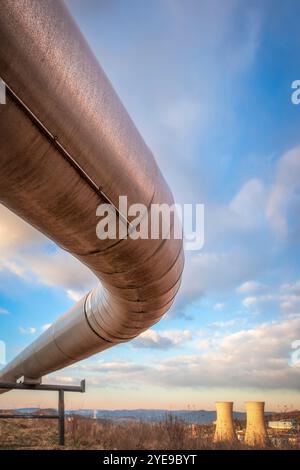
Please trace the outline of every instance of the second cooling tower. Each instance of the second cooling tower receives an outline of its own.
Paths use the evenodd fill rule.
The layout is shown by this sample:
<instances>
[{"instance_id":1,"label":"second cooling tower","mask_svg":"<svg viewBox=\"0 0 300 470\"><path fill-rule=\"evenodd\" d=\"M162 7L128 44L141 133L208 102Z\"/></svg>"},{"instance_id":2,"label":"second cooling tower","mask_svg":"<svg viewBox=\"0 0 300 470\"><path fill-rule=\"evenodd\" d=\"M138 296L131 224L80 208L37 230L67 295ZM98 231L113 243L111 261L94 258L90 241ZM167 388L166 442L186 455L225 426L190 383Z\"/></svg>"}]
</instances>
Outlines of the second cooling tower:
<instances>
[{"instance_id":1,"label":"second cooling tower","mask_svg":"<svg viewBox=\"0 0 300 470\"><path fill-rule=\"evenodd\" d=\"M265 424L264 415L264 410L265 402L260 402L250 401L246 403L247 423L245 437L245 443L250 446L260 447L264 447L268 445L269 441Z\"/></svg>"}]
</instances>

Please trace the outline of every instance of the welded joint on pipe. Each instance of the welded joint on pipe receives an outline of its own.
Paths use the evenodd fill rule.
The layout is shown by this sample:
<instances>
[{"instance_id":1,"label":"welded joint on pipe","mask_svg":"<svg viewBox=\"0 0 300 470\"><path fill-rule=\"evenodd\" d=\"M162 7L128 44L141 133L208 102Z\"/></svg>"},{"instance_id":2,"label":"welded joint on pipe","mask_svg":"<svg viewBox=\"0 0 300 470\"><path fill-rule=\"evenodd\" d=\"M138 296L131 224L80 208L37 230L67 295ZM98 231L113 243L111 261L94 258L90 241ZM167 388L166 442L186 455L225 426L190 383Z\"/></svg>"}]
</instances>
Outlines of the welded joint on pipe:
<instances>
[{"instance_id":1,"label":"welded joint on pipe","mask_svg":"<svg viewBox=\"0 0 300 470\"><path fill-rule=\"evenodd\" d=\"M91 290L86 296L85 300L84 301L84 313L86 321L88 325L95 335L101 339L102 340L108 343L113 344L114 342L107 339L101 336L92 326L89 320L89 316L88 309L89 307L89 311L93 310L92 309L91 300L90 301L91 297L93 291ZM87 302L89 302L89 306L88 308L87 306Z\"/></svg>"}]
</instances>

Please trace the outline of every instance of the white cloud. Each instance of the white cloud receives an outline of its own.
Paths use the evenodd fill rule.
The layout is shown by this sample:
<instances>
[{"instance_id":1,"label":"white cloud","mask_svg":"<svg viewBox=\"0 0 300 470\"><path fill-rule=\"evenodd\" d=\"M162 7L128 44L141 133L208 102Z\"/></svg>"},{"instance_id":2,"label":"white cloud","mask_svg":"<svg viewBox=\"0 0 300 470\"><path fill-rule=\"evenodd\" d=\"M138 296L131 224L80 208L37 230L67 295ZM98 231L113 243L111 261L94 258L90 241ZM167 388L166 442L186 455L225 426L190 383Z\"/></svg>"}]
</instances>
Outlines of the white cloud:
<instances>
[{"instance_id":1,"label":"white cloud","mask_svg":"<svg viewBox=\"0 0 300 470\"><path fill-rule=\"evenodd\" d=\"M242 301L242 304L247 308L254 309L258 311L261 309L270 309L274 310L277 309L283 313L296 313L300 312L300 300L299 281L295 281L294 283L286 284L288 283L283 284L278 287L274 286L270 287L259 285L258 289L256 289L257 293L254 292L255 295L246 296ZM251 292L251 289L247 289L248 283L245 283L247 288L237 289L241 293L246 293ZM258 292L263 290L263 294ZM244 284L239 287L244 287Z\"/></svg>"},{"instance_id":2,"label":"white cloud","mask_svg":"<svg viewBox=\"0 0 300 470\"><path fill-rule=\"evenodd\" d=\"M265 218L264 211L266 199L266 191L263 182L256 178L254 178L246 182L239 192L235 196L229 204L229 208L232 212L236 221L241 229L243 228L256 229L262 225Z\"/></svg>"},{"instance_id":3,"label":"white cloud","mask_svg":"<svg viewBox=\"0 0 300 470\"><path fill-rule=\"evenodd\" d=\"M257 260L252 258L252 254L239 249L217 252L201 252L191 257L187 256L187 260L184 275L182 289L182 294L193 297L195 293L201 294L202 293L220 291L234 287L242 279L254 271L256 271L257 265Z\"/></svg>"},{"instance_id":4,"label":"white cloud","mask_svg":"<svg viewBox=\"0 0 300 470\"><path fill-rule=\"evenodd\" d=\"M211 342L207 339L200 339L202 340L198 341L197 345L197 349L204 350L206 350L210 348L211 344Z\"/></svg>"},{"instance_id":5,"label":"white cloud","mask_svg":"<svg viewBox=\"0 0 300 470\"><path fill-rule=\"evenodd\" d=\"M10 313L7 309L3 308L0 308L0 315L8 315Z\"/></svg>"},{"instance_id":6,"label":"white cloud","mask_svg":"<svg viewBox=\"0 0 300 470\"><path fill-rule=\"evenodd\" d=\"M205 209L206 223L205 232L205 245L217 245L222 240L229 245L234 240L240 241L241 237L249 235L258 235L266 229L266 220L265 211L267 196L267 189L261 179L253 178L244 183L237 191L230 201L217 204L206 200Z\"/></svg>"},{"instance_id":7,"label":"white cloud","mask_svg":"<svg viewBox=\"0 0 300 470\"><path fill-rule=\"evenodd\" d=\"M224 309L225 305L224 303L216 303L213 308L214 308L214 310L220 311Z\"/></svg>"},{"instance_id":8,"label":"white cloud","mask_svg":"<svg viewBox=\"0 0 300 470\"><path fill-rule=\"evenodd\" d=\"M255 178L248 181L238 190L236 194L228 204L218 205L206 204L205 217L205 244L202 252L193 254L187 253L182 285L179 294L179 298L176 302L180 310L182 303L192 301L204 295L233 289L238 284L242 283L240 292L256 288L256 289L264 287L253 281L247 281L247 278L258 275L264 268L268 256L263 241L260 245L260 231L264 232L266 222L265 217L266 189L261 180ZM250 234L253 241L249 241ZM254 243L254 234L256 238Z\"/></svg>"},{"instance_id":9,"label":"white cloud","mask_svg":"<svg viewBox=\"0 0 300 470\"><path fill-rule=\"evenodd\" d=\"M159 331L153 330L147 330L132 342L132 345L137 348L143 348L164 349L162 350L168 349L179 346L192 338L191 332L188 330Z\"/></svg>"},{"instance_id":10,"label":"white cloud","mask_svg":"<svg viewBox=\"0 0 300 470\"><path fill-rule=\"evenodd\" d=\"M23 334L27 334L31 335L36 333L37 331L38 330L34 327L27 327L25 328L20 326L19 329L18 327L20 333Z\"/></svg>"},{"instance_id":11,"label":"white cloud","mask_svg":"<svg viewBox=\"0 0 300 470\"><path fill-rule=\"evenodd\" d=\"M267 295L253 296L249 296L244 299L243 300L242 302L244 306L248 308L250 307L254 307L261 303L270 302L276 300L276 296L272 294L265 294Z\"/></svg>"},{"instance_id":12,"label":"white cloud","mask_svg":"<svg viewBox=\"0 0 300 470\"><path fill-rule=\"evenodd\" d=\"M275 180L271 188L268 200L266 212L268 218L274 230L279 237L284 238L298 236L300 228L299 223L300 202L299 200L300 178L300 147L296 147L284 154L280 159L277 166L277 170Z\"/></svg>"},{"instance_id":13,"label":"white cloud","mask_svg":"<svg viewBox=\"0 0 300 470\"><path fill-rule=\"evenodd\" d=\"M47 331L45 330L49 329L52 324L50 323L46 323L48 324L44 324L41 329L43 330L41 331Z\"/></svg>"},{"instance_id":14,"label":"white cloud","mask_svg":"<svg viewBox=\"0 0 300 470\"><path fill-rule=\"evenodd\" d=\"M300 296L300 279L290 283L284 283L280 288L281 291L283 292L287 292L296 296Z\"/></svg>"},{"instance_id":15,"label":"white cloud","mask_svg":"<svg viewBox=\"0 0 300 470\"><path fill-rule=\"evenodd\" d=\"M53 381L63 384L71 385L74 384L78 385L78 381L79 382L77 378L71 376L61 375L60 374L58 375L46 376L43 380L44 383L53 383Z\"/></svg>"},{"instance_id":16,"label":"white cloud","mask_svg":"<svg viewBox=\"0 0 300 470\"><path fill-rule=\"evenodd\" d=\"M199 127L199 120L200 108L199 104L196 99L189 99L186 97L181 98L168 106L163 114L162 118L162 122L173 131L176 133L177 137L187 137L188 134L195 130L195 126Z\"/></svg>"},{"instance_id":17,"label":"white cloud","mask_svg":"<svg viewBox=\"0 0 300 470\"><path fill-rule=\"evenodd\" d=\"M64 288L68 296L74 300L81 298L83 294L93 286L97 284L97 279L89 270L86 266L82 265L79 261L67 253L57 249L56 253L48 254L41 252L36 256L30 254L23 257L19 262L26 262L26 266L30 266L30 272L27 274L30 275L39 282L52 287L60 287Z\"/></svg>"},{"instance_id":18,"label":"white cloud","mask_svg":"<svg viewBox=\"0 0 300 470\"><path fill-rule=\"evenodd\" d=\"M243 283L237 288L237 292L242 294L250 292L257 292L262 290L266 287L262 284L258 282L251 280L252 281L247 281Z\"/></svg>"},{"instance_id":19,"label":"white cloud","mask_svg":"<svg viewBox=\"0 0 300 470\"><path fill-rule=\"evenodd\" d=\"M214 322L209 326L211 326L215 328L221 328L219 329L231 327L235 325L236 325L237 321L236 319L230 319L232 320L222 321L218 321Z\"/></svg>"},{"instance_id":20,"label":"white cloud","mask_svg":"<svg viewBox=\"0 0 300 470\"><path fill-rule=\"evenodd\" d=\"M300 315L280 321L275 321L258 325L250 329L246 329L217 338L214 336L211 342L209 337L201 341L198 346L202 350L202 354L176 356L149 364L140 365L132 362L118 361L111 363L98 362L87 365L73 365L73 372L84 370L92 373L100 372L99 376L93 375L93 384L104 387L108 380L110 385L128 382L132 383L158 384L164 387L231 387L235 384L242 388L275 389L299 389L299 368L290 366L294 341L300 339ZM105 373L106 381L100 374Z\"/></svg>"},{"instance_id":21,"label":"white cloud","mask_svg":"<svg viewBox=\"0 0 300 470\"><path fill-rule=\"evenodd\" d=\"M0 270L6 270L23 279L29 282L39 282L48 286L64 289L67 295L73 300L77 301L92 287L98 283L97 279L89 270L89 269L69 254L58 248L45 237L3 206L0 206Z\"/></svg>"},{"instance_id":22,"label":"white cloud","mask_svg":"<svg viewBox=\"0 0 300 470\"><path fill-rule=\"evenodd\" d=\"M243 305L252 306L273 301L272 297L258 295L267 290L266 286L252 279L262 274L270 264L270 261L274 255L271 250L273 245L272 231L268 231L271 224L276 233L282 236L296 236L300 231L299 218L300 212L299 194L300 182L300 147L287 152L279 159L274 180L267 184L260 179L253 178L245 182L228 204L214 204L206 203L206 214L205 245L203 251L192 256L188 255L178 305L181 309L181 303L192 301L204 295L231 289L238 284L237 293L250 295L246 298ZM281 309L286 311L294 308L285 297L281 303ZM269 239L266 246L266 235Z\"/></svg>"},{"instance_id":23,"label":"white cloud","mask_svg":"<svg viewBox=\"0 0 300 470\"><path fill-rule=\"evenodd\" d=\"M14 254L16 250L21 252L25 248L44 244L47 240L45 236L44 236L35 229L14 214L1 204L0 205L0 268L2 257L6 257L9 253Z\"/></svg>"},{"instance_id":24,"label":"white cloud","mask_svg":"<svg viewBox=\"0 0 300 470\"><path fill-rule=\"evenodd\" d=\"M148 371L148 366L130 361L121 360L109 361L99 360L88 363L76 364L68 368L72 373L71 377L76 377L77 374L81 375L83 373L87 376L89 385L93 385L103 387L110 387L116 385L119 390L125 380L132 384ZM74 380L79 382L79 376Z\"/></svg>"}]
</instances>

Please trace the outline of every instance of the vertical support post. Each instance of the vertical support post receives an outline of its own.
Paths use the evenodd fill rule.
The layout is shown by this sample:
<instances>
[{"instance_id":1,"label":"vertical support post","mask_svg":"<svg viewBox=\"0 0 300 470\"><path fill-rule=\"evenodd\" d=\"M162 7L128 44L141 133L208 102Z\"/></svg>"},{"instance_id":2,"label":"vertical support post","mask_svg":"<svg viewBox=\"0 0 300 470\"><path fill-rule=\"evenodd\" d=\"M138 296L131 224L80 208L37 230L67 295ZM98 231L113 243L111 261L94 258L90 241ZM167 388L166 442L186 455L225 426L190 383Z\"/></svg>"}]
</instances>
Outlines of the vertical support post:
<instances>
[{"instance_id":1,"label":"vertical support post","mask_svg":"<svg viewBox=\"0 0 300 470\"><path fill-rule=\"evenodd\" d=\"M64 394L64 390L60 389L59 392L59 400L58 407L59 421L58 419L59 427L59 445L64 446L65 444L65 413Z\"/></svg>"}]
</instances>

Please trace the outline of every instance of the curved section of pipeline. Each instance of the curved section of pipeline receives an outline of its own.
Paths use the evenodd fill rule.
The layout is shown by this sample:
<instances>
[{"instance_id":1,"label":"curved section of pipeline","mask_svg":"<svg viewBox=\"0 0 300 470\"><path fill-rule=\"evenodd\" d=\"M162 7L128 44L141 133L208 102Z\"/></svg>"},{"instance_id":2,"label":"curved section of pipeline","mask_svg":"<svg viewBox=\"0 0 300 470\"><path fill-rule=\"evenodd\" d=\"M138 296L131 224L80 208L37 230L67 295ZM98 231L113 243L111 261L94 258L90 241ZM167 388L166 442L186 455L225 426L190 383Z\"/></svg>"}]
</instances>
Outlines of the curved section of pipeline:
<instances>
[{"instance_id":1,"label":"curved section of pipeline","mask_svg":"<svg viewBox=\"0 0 300 470\"><path fill-rule=\"evenodd\" d=\"M100 203L109 203L117 207L120 194L128 196L128 205L141 202L147 209L143 217L147 217L152 203L173 204L173 197L149 149L144 142L63 3L58 0L20 0L3 2L0 17L0 76L7 85L7 104L0 106L0 202L76 257L96 274L101 283L74 306L0 372L1 381L14 381L23 376L36 379L117 344L132 339L157 322L170 307L179 287L184 261L182 239L143 239L99 240L96 235L96 210Z\"/></svg>"}]
</instances>

